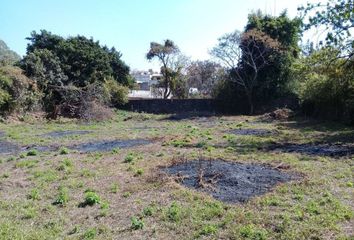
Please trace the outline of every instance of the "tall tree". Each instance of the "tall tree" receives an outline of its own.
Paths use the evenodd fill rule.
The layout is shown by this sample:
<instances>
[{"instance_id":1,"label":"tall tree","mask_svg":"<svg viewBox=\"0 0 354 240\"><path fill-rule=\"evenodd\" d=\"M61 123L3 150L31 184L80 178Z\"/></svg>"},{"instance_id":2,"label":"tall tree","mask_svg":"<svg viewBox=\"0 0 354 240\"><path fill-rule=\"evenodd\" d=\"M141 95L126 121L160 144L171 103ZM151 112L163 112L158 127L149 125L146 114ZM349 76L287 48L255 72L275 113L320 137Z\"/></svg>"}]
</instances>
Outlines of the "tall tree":
<instances>
[{"instance_id":1,"label":"tall tree","mask_svg":"<svg viewBox=\"0 0 354 240\"><path fill-rule=\"evenodd\" d=\"M163 44L152 42L150 44L150 48L147 54L146 55L147 60L158 59L162 65L161 68L161 72L163 76L163 82L160 84L162 85L164 89L163 96L165 99L169 97L171 93L171 89L172 83L175 77L176 73L173 69L174 59L180 52L179 48L175 44L173 41L166 39Z\"/></svg>"},{"instance_id":2,"label":"tall tree","mask_svg":"<svg viewBox=\"0 0 354 240\"><path fill-rule=\"evenodd\" d=\"M263 32L279 42L281 45L281 51L275 51L269 56L267 60L269 64L259 72L258 76L259 80L266 82L261 89L257 89L256 95L258 99L262 99L263 102L281 95L288 94L289 89L287 89L287 85L291 79L290 74L291 65L297 57L298 58L300 52L300 48L298 44L300 40L302 32L301 31L301 18L289 18L286 11L284 11L278 16L271 16L262 14L259 10L258 12L250 14L248 17L248 22L245 28L245 32L252 30L257 30Z\"/></svg>"},{"instance_id":3,"label":"tall tree","mask_svg":"<svg viewBox=\"0 0 354 240\"><path fill-rule=\"evenodd\" d=\"M206 97L210 97L213 91L215 86L220 79L220 75L224 74L224 68L220 64L213 62L209 60L203 61L195 61L190 64L187 68L188 88L197 88L200 93Z\"/></svg>"},{"instance_id":4,"label":"tall tree","mask_svg":"<svg viewBox=\"0 0 354 240\"><path fill-rule=\"evenodd\" d=\"M21 58L18 54L10 49L4 41L0 39L0 65L11 65L20 60Z\"/></svg>"},{"instance_id":5,"label":"tall tree","mask_svg":"<svg viewBox=\"0 0 354 240\"><path fill-rule=\"evenodd\" d=\"M254 110L254 91L256 87L262 87L263 83L258 79L260 71L270 64L269 58L275 50L280 49L280 43L263 32L256 30L250 30L250 31L243 33L236 31L232 33L224 35L219 41L218 45L212 49L211 54L221 60L225 65L229 67L231 79L233 81L243 90L248 101L250 114L253 114Z\"/></svg>"},{"instance_id":6,"label":"tall tree","mask_svg":"<svg viewBox=\"0 0 354 240\"><path fill-rule=\"evenodd\" d=\"M298 10L301 11L304 22L304 29L308 30L314 27L319 27L324 26L326 31L326 35L325 40L327 45L338 47L342 52L341 58L345 58L350 60L354 55L354 40L352 36L354 27L354 0L330 0L325 3L319 2L315 4L309 3L305 6L300 7Z\"/></svg>"}]
</instances>

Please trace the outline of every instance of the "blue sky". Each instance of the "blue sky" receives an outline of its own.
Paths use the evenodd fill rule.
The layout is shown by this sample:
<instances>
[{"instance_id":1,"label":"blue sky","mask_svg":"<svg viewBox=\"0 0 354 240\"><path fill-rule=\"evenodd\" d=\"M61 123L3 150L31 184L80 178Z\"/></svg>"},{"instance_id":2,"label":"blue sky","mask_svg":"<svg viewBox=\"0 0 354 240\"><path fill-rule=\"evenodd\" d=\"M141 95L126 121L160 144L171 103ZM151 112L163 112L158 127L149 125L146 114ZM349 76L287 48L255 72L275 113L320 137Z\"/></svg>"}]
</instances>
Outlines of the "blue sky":
<instances>
[{"instance_id":1,"label":"blue sky","mask_svg":"<svg viewBox=\"0 0 354 240\"><path fill-rule=\"evenodd\" d=\"M248 13L254 10L260 9L274 15L287 8L289 16L294 17L297 13L296 9L298 5L305 4L308 0L164 0L41 0L0 0L0 38L6 42L9 47L21 55L25 54L27 42L26 38L32 30L45 29L62 36L74 36L78 34L93 38L110 47L115 46L123 55L123 60L133 69L147 69L152 68L157 69L157 65L146 60L144 56L148 49L151 41L159 42L168 38L173 40L180 48L182 52L193 59L209 59L208 50L216 44L218 36L236 29L242 30L246 23Z\"/></svg>"}]
</instances>

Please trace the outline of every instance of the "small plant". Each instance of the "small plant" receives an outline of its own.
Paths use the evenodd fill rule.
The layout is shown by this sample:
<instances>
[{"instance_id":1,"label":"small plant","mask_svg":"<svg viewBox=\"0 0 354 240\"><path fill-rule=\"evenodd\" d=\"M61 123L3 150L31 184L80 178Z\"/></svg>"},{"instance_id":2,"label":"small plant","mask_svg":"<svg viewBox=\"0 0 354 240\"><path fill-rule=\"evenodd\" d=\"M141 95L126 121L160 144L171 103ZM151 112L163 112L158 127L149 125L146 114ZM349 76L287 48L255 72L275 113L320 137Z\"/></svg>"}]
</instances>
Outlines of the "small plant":
<instances>
[{"instance_id":1,"label":"small plant","mask_svg":"<svg viewBox=\"0 0 354 240\"><path fill-rule=\"evenodd\" d=\"M90 240L95 239L95 238L97 234L97 230L94 228L90 229L88 229L83 235L83 239L88 240Z\"/></svg>"},{"instance_id":2,"label":"small plant","mask_svg":"<svg viewBox=\"0 0 354 240\"><path fill-rule=\"evenodd\" d=\"M113 153L111 154L118 154L120 150L120 148L115 148L114 149L113 148L111 152Z\"/></svg>"},{"instance_id":3,"label":"small plant","mask_svg":"<svg viewBox=\"0 0 354 240\"><path fill-rule=\"evenodd\" d=\"M40 200L40 197L39 190L35 188L33 189L32 189L28 195L28 199L36 200Z\"/></svg>"},{"instance_id":4,"label":"small plant","mask_svg":"<svg viewBox=\"0 0 354 240\"><path fill-rule=\"evenodd\" d=\"M127 191L128 192L124 192L123 195L124 198L127 198L131 196L131 193Z\"/></svg>"},{"instance_id":5,"label":"small plant","mask_svg":"<svg viewBox=\"0 0 354 240\"><path fill-rule=\"evenodd\" d=\"M131 220L131 227L134 231L135 230L143 229L144 225L145 225L142 219L140 219L136 217L132 217Z\"/></svg>"},{"instance_id":6,"label":"small plant","mask_svg":"<svg viewBox=\"0 0 354 240\"><path fill-rule=\"evenodd\" d=\"M119 187L117 183L113 183L110 188L110 192L113 193L117 193L119 189Z\"/></svg>"},{"instance_id":7,"label":"small plant","mask_svg":"<svg viewBox=\"0 0 354 240\"><path fill-rule=\"evenodd\" d=\"M9 178L10 174L9 176L9 173L3 173L2 176L2 178Z\"/></svg>"},{"instance_id":8,"label":"small plant","mask_svg":"<svg viewBox=\"0 0 354 240\"><path fill-rule=\"evenodd\" d=\"M134 160L134 155L131 153L130 153L125 157L124 162L127 163L132 163Z\"/></svg>"},{"instance_id":9,"label":"small plant","mask_svg":"<svg viewBox=\"0 0 354 240\"><path fill-rule=\"evenodd\" d=\"M266 240L267 238L267 233L266 231L262 229L258 229L253 225L252 224L250 225L242 226L239 231L241 236L244 238L248 239L261 240Z\"/></svg>"},{"instance_id":10,"label":"small plant","mask_svg":"<svg viewBox=\"0 0 354 240\"><path fill-rule=\"evenodd\" d=\"M69 196L68 189L64 187L59 187L59 194L57 198L54 202L53 204L56 205L65 205L69 200Z\"/></svg>"},{"instance_id":11,"label":"small plant","mask_svg":"<svg viewBox=\"0 0 354 240\"><path fill-rule=\"evenodd\" d=\"M209 225L205 225L202 229L200 233L200 235L209 235L216 234L218 230L217 226L216 225L212 225L208 224Z\"/></svg>"},{"instance_id":12,"label":"small plant","mask_svg":"<svg viewBox=\"0 0 354 240\"><path fill-rule=\"evenodd\" d=\"M32 149L27 152L27 156L37 156L38 154L38 150L34 149Z\"/></svg>"},{"instance_id":13,"label":"small plant","mask_svg":"<svg viewBox=\"0 0 354 240\"><path fill-rule=\"evenodd\" d=\"M136 176L140 176L143 175L144 171L144 170L140 168L135 170L135 174Z\"/></svg>"},{"instance_id":14,"label":"small plant","mask_svg":"<svg viewBox=\"0 0 354 240\"><path fill-rule=\"evenodd\" d=\"M180 206L175 202L173 202L170 207L169 207L167 212L167 216L170 221L177 222L180 220L181 210Z\"/></svg>"},{"instance_id":15,"label":"small plant","mask_svg":"<svg viewBox=\"0 0 354 240\"><path fill-rule=\"evenodd\" d=\"M99 195L95 192L92 190L89 190L85 191L85 198L84 205L87 205L92 206L96 204L100 204L101 200Z\"/></svg>"},{"instance_id":16,"label":"small plant","mask_svg":"<svg viewBox=\"0 0 354 240\"><path fill-rule=\"evenodd\" d=\"M59 150L59 154L61 155L65 155L69 153L69 149L68 149L65 147L61 147Z\"/></svg>"},{"instance_id":17,"label":"small plant","mask_svg":"<svg viewBox=\"0 0 354 240\"><path fill-rule=\"evenodd\" d=\"M146 206L143 210L143 215L147 217L150 216L152 216L154 214L155 210L153 207L149 206L147 208Z\"/></svg>"},{"instance_id":18,"label":"small plant","mask_svg":"<svg viewBox=\"0 0 354 240\"><path fill-rule=\"evenodd\" d=\"M58 168L59 171L70 171L71 168L73 164L71 160L69 159L63 159L61 163Z\"/></svg>"}]
</instances>

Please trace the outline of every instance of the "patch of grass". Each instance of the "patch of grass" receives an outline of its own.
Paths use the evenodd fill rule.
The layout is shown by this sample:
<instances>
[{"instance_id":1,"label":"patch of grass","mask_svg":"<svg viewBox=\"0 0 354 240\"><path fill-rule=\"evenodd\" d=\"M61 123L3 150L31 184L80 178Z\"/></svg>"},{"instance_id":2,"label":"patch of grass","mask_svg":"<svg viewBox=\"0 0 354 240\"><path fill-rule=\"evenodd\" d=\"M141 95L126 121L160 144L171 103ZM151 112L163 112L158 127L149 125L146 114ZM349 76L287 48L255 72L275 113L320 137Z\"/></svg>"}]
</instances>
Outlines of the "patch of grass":
<instances>
[{"instance_id":1,"label":"patch of grass","mask_svg":"<svg viewBox=\"0 0 354 240\"><path fill-rule=\"evenodd\" d=\"M143 215L146 217L152 216L155 212L156 211L154 207L150 206L148 206L144 208L143 211Z\"/></svg>"},{"instance_id":2,"label":"patch of grass","mask_svg":"<svg viewBox=\"0 0 354 240\"><path fill-rule=\"evenodd\" d=\"M69 153L69 149L65 147L61 147L59 150L59 154L62 155L70 154Z\"/></svg>"},{"instance_id":3,"label":"patch of grass","mask_svg":"<svg viewBox=\"0 0 354 240\"><path fill-rule=\"evenodd\" d=\"M124 162L127 163L132 163L135 159L134 154L133 153L129 153L124 159Z\"/></svg>"},{"instance_id":4,"label":"patch of grass","mask_svg":"<svg viewBox=\"0 0 354 240\"><path fill-rule=\"evenodd\" d=\"M39 154L38 150L34 149L32 149L27 152L27 156L37 156Z\"/></svg>"},{"instance_id":5,"label":"patch of grass","mask_svg":"<svg viewBox=\"0 0 354 240\"><path fill-rule=\"evenodd\" d=\"M83 204L86 206L87 205L92 206L96 204L100 204L101 203L101 199L99 195L95 192L92 190L86 190L85 192L85 196Z\"/></svg>"},{"instance_id":6,"label":"patch of grass","mask_svg":"<svg viewBox=\"0 0 354 240\"><path fill-rule=\"evenodd\" d=\"M39 200L41 199L39 191L37 188L33 188L35 189L31 189L31 190L27 197L29 198L27 199L35 200Z\"/></svg>"},{"instance_id":7,"label":"patch of grass","mask_svg":"<svg viewBox=\"0 0 354 240\"><path fill-rule=\"evenodd\" d=\"M131 220L131 228L134 230L144 229L143 228L145 224L143 220L143 219L135 217L132 217Z\"/></svg>"},{"instance_id":8,"label":"patch of grass","mask_svg":"<svg viewBox=\"0 0 354 240\"><path fill-rule=\"evenodd\" d=\"M116 183L112 183L110 187L110 192L113 193L118 193L119 189L119 185Z\"/></svg>"},{"instance_id":9,"label":"patch of grass","mask_svg":"<svg viewBox=\"0 0 354 240\"><path fill-rule=\"evenodd\" d=\"M243 239L258 240L266 240L267 238L267 231L263 229L260 229L251 224L248 225L244 226L243 226L239 229L239 233L240 235Z\"/></svg>"},{"instance_id":10,"label":"patch of grass","mask_svg":"<svg viewBox=\"0 0 354 240\"><path fill-rule=\"evenodd\" d=\"M84 234L82 235L82 239L85 240L91 240L96 238L97 234L97 230L96 228L92 228L87 230L86 230Z\"/></svg>"},{"instance_id":11,"label":"patch of grass","mask_svg":"<svg viewBox=\"0 0 354 240\"><path fill-rule=\"evenodd\" d=\"M62 186L60 187L59 188L59 193L56 199L53 203L55 205L66 205L64 204L68 203L69 199L69 192L67 188Z\"/></svg>"},{"instance_id":12,"label":"patch of grass","mask_svg":"<svg viewBox=\"0 0 354 240\"><path fill-rule=\"evenodd\" d=\"M131 192L127 191L123 193L123 197L126 198L130 197L131 196Z\"/></svg>"},{"instance_id":13,"label":"patch of grass","mask_svg":"<svg viewBox=\"0 0 354 240\"><path fill-rule=\"evenodd\" d=\"M32 168L36 166L39 161L36 159L29 159L27 160L23 160L16 163L15 166L17 168Z\"/></svg>"},{"instance_id":14,"label":"patch of grass","mask_svg":"<svg viewBox=\"0 0 354 240\"><path fill-rule=\"evenodd\" d=\"M168 219L173 222L177 222L181 220L181 206L179 205L175 202L173 202L167 210L167 212L166 214Z\"/></svg>"},{"instance_id":15,"label":"patch of grass","mask_svg":"<svg viewBox=\"0 0 354 240\"><path fill-rule=\"evenodd\" d=\"M204 226L203 227L200 232L199 235L204 235L206 236L216 234L218 232L218 228L217 225L209 224L208 224Z\"/></svg>"},{"instance_id":16,"label":"patch of grass","mask_svg":"<svg viewBox=\"0 0 354 240\"><path fill-rule=\"evenodd\" d=\"M143 169L139 168L135 170L135 176L139 176L143 175L144 171Z\"/></svg>"}]
</instances>

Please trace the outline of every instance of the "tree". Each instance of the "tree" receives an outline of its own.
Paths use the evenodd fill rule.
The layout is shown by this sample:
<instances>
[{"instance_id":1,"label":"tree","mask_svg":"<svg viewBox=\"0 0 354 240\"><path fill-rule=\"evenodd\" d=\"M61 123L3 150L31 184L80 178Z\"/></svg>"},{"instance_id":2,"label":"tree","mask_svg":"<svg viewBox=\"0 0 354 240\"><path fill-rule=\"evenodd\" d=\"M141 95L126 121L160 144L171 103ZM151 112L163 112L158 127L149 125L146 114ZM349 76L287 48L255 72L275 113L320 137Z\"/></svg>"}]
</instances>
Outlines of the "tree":
<instances>
[{"instance_id":1,"label":"tree","mask_svg":"<svg viewBox=\"0 0 354 240\"><path fill-rule=\"evenodd\" d=\"M180 53L179 48L175 45L173 41L169 40L165 40L163 44L152 42L150 44L150 48L146 56L147 59L150 60L157 58L160 62L162 64L161 68L161 72L163 76L163 80L161 84L164 88L163 97L165 99L169 97L171 93L171 87L172 83L176 76L176 72L173 70L174 58Z\"/></svg>"},{"instance_id":2,"label":"tree","mask_svg":"<svg viewBox=\"0 0 354 240\"><path fill-rule=\"evenodd\" d=\"M195 61L190 64L186 69L187 73L188 88L197 88L202 95L206 97L211 97L213 91L216 84L219 79L220 81L220 76L224 71L220 64L213 62L209 60L203 61Z\"/></svg>"},{"instance_id":3,"label":"tree","mask_svg":"<svg viewBox=\"0 0 354 240\"><path fill-rule=\"evenodd\" d=\"M243 33L236 31L232 33L224 35L219 41L218 45L212 49L211 54L221 60L229 69L231 78L239 87L243 89L249 105L249 111L252 115L254 111L254 89L262 84L258 78L259 72L269 64L269 58L275 50L280 49L280 43L263 32L256 30L250 30L250 31Z\"/></svg>"},{"instance_id":4,"label":"tree","mask_svg":"<svg viewBox=\"0 0 354 240\"><path fill-rule=\"evenodd\" d=\"M298 9L302 13L304 20L306 16L308 17L307 22L304 23L304 29L308 30L314 27L324 26L326 31L326 36L325 40L327 45L330 45L341 48L343 54L339 57L349 59L354 55L354 41L351 36L353 32L354 26L354 0L330 0L325 4L320 2L315 4L308 3L307 6L303 6Z\"/></svg>"},{"instance_id":5,"label":"tree","mask_svg":"<svg viewBox=\"0 0 354 240\"><path fill-rule=\"evenodd\" d=\"M296 17L296 18L291 19L287 16L287 12L283 11L279 16L271 16L262 14L259 10L258 12L250 14L248 17L248 22L245 28L245 32L252 30L258 30L268 35L272 38L278 41L281 45L281 51L274 51L267 60L270 63L258 73L259 80L267 83L262 85L262 88L257 88L256 97L257 99L261 99L262 102L266 102L271 99L281 96L286 96L292 91L288 87L289 82L291 81L290 71L292 63L300 56L300 48L298 44L301 37L301 19Z\"/></svg>"},{"instance_id":6,"label":"tree","mask_svg":"<svg viewBox=\"0 0 354 240\"><path fill-rule=\"evenodd\" d=\"M120 85L128 86L132 84L129 75L129 68L121 59L122 54L115 49L100 45L98 41L81 36L63 38L42 29L40 33L32 32L29 38L30 42L27 47L27 54L21 62L21 66L25 71L26 75L36 80L40 89L44 92L43 100L45 108L50 117L56 117L59 107L65 106L66 111L71 111L70 116L76 116L75 110L83 108L78 105L88 101L93 101L104 102L103 93L108 86L107 82L116 81L116 84L111 84L112 88L110 92L113 96L109 97L114 105L121 100L117 99L127 92Z\"/></svg>"},{"instance_id":7,"label":"tree","mask_svg":"<svg viewBox=\"0 0 354 240\"><path fill-rule=\"evenodd\" d=\"M7 46L5 42L0 39L0 65L4 65L2 66L8 65L12 65L16 62L20 60L21 58L17 53L13 51Z\"/></svg>"}]
</instances>

